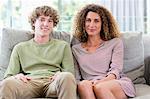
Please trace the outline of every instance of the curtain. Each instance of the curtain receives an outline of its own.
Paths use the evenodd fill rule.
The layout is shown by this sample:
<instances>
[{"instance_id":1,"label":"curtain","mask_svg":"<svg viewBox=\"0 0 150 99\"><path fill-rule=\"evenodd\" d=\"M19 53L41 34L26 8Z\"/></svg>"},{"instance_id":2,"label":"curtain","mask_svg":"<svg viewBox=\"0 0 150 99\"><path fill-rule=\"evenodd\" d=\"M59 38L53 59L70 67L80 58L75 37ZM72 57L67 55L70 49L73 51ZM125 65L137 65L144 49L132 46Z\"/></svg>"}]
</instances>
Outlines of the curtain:
<instances>
[{"instance_id":1,"label":"curtain","mask_svg":"<svg viewBox=\"0 0 150 99\"><path fill-rule=\"evenodd\" d=\"M147 20L147 24L144 26L148 27L146 29L148 30L146 30L149 34L150 32L150 0L146 0L148 1L144 3L148 4L147 5L146 11L146 15L148 19Z\"/></svg>"},{"instance_id":2,"label":"curtain","mask_svg":"<svg viewBox=\"0 0 150 99\"><path fill-rule=\"evenodd\" d=\"M100 0L100 4L106 6L112 13L116 19L119 25L120 30L123 31L134 31L145 32L144 29L144 0ZM146 0L148 1L150 0Z\"/></svg>"}]
</instances>

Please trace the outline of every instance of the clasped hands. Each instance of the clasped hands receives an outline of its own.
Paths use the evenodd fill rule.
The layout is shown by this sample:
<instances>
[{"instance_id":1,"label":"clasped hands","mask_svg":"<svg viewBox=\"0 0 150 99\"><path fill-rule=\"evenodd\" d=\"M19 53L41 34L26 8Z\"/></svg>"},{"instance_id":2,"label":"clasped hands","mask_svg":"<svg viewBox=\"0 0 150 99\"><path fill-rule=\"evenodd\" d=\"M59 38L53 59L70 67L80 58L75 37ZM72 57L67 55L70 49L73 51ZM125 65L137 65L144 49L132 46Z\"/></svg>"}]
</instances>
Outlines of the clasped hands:
<instances>
[{"instance_id":1,"label":"clasped hands","mask_svg":"<svg viewBox=\"0 0 150 99\"><path fill-rule=\"evenodd\" d=\"M17 73L14 77L16 78L14 79L18 79L24 82L25 83L26 83L30 80L32 79L32 78L28 76L21 73L18 74ZM49 77L50 82L51 81L55 81L54 80L60 72L56 72L53 76Z\"/></svg>"},{"instance_id":2,"label":"clasped hands","mask_svg":"<svg viewBox=\"0 0 150 99\"><path fill-rule=\"evenodd\" d=\"M114 74L110 74L104 78L100 80L93 80L90 82L94 85L98 84L98 83L111 80L116 79L116 75Z\"/></svg>"}]
</instances>

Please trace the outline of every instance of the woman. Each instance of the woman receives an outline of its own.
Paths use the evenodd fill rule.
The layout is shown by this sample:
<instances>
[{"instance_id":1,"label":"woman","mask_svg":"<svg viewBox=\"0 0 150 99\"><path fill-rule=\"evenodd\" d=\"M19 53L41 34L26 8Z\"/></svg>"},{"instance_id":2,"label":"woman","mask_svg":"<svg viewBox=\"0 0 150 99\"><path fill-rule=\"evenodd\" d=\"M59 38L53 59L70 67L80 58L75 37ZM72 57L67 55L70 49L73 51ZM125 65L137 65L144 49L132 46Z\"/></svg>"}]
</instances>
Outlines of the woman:
<instances>
[{"instance_id":1,"label":"woman","mask_svg":"<svg viewBox=\"0 0 150 99\"><path fill-rule=\"evenodd\" d=\"M123 44L120 38L119 39L120 32L118 29L116 22L113 17L111 13L105 8L101 6L94 4L91 4L87 5L82 9L78 13L75 20L75 31L74 35L81 43L74 45L72 48L76 63L75 65L76 71L76 78L78 81L78 92L81 99L126 99L129 97L135 97L135 90L132 81L128 78L122 73L123 63Z\"/></svg>"}]
</instances>

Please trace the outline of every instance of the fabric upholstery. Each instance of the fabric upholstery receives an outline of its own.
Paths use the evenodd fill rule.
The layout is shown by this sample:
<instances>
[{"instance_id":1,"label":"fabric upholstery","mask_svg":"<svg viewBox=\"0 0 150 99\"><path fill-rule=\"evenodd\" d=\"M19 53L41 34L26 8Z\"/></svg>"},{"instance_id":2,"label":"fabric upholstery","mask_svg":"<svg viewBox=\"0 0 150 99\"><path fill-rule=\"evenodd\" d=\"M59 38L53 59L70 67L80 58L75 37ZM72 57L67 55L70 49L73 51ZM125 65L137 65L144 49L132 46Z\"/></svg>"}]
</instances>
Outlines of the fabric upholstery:
<instances>
[{"instance_id":1,"label":"fabric upholstery","mask_svg":"<svg viewBox=\"0 0 150 99\"><path fill-rule=\"evenodd\" d=\"M142 33L123 33L122 36L123 41L124 45L124 70L123 68L124 72L127 72L139 67L143 65L144 65L144 50L142 37Z\"/></svg>"},{"instance_id":2,"label":"fabric upholstery","mask_svg":"<svg viewBox=\"0 0 150 99\"><path fill-rule=\"evenodd\" d=\"M144 74L144 49L142 37L142 33L131 33L127 32L129 33L123 33L121 38L122 38L124 45L124 65L123 70L127 75L128 76L129 76L134 83L145 83Z\"/></svg>"},{"instance_id":3,"label":"fabric upholstery","mask_svg":"<svg viewBox=\"0 0 150 99\"><path fill-rule=\"evenodd\" d=\"M143 39L144 49L144 59L145 59L150 56L150 35L143 35Z\"/></svg>"},{"instance_id":4,"label":"fabric upholstery","mask_svg":"<svg viewBox=\"0 0 150 99\"><path fill-rule=\"evenodd\" d=\"M143 84L137 84L135 85L136 91L136 95L139 96L150 95L149 92L150 92L150 88L149 85ZM149 96L149 98L150 98L150 97ZM146 98L145 97L145 99L146 99Z\"/></svg>"}]
</instances>

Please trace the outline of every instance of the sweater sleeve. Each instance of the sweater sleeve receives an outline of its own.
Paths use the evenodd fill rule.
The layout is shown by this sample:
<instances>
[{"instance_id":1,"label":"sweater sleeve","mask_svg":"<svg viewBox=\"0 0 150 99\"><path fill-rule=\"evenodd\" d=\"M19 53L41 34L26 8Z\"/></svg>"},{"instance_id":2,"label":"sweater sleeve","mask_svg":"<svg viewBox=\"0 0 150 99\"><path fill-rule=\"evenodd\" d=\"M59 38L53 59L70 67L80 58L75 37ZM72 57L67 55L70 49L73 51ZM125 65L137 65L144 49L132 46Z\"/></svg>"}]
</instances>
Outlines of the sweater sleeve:
<instances>
[{"instance_id":1,"label":"sweater sleeve","mask_svg":"<svg viewBox=\"0 0 150 99\"><path fill-rule=\"evenodd\" d=\"M72 54L71 49L68 43L67 43L65 47L64 52L62 63L63 71L71 72L71 73L75 74L74 71L74 65L73 58Z\"/></svg>"},{"instance_id":2,"label":"sweater sleeve","mask_svg":"<svg viewBox=\"0 0 150 99\"><path fill-rule=\"evenodd\" d=\"M110 67L108 72L107 75L111 74L115 74L117 80L118 79L120 78L119 73L122 71L123 67L123 43L121 39L118 39L116 45L115 45L113 50L112 53L112 57Z\"/></svg>"},{"instance_id":3,"label":"sweater sleeve","mask_svg":"<svg viewBox=\"0 0 150 99\"><path fill-rule=\"evenodd\" d=\"M11 54L11 55L8 67L5 73L4 78L6 78L10 76L12 76L19 73L20 71L20 64L18 52L17 49L18 51L18 46L15 46Z\"/></svg>"}]
</instances>

